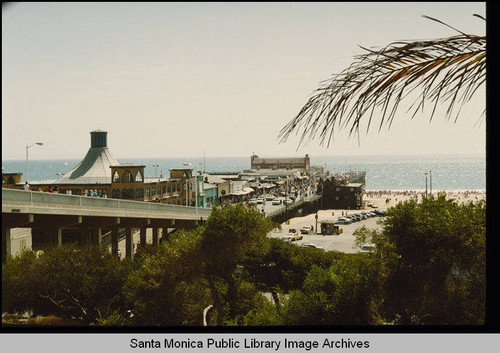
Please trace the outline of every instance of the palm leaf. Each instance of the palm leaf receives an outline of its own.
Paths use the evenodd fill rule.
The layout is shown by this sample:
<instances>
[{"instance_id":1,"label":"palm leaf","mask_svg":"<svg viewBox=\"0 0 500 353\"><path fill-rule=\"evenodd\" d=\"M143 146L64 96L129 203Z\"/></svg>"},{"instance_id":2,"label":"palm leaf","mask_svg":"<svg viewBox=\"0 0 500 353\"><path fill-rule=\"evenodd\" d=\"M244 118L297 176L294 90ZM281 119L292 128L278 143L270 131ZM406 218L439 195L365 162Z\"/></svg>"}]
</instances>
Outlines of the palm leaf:
<instances>
[{"instance_id":1,"label":"palm leaf","mask_svg":"<svg viewBox=\"0 0 500 353\"><path fill-rule=\"evenodd\" d=\"M447 102L446 118L450 119L455 113L457 121L462 107L485 82L486 70L486 37L466 34L434 18L424 16L425 18L439 22L457 31L459 35L448 38L422 41L400 41L392 43L378 51L360 47L367 53L354 57L353 63L339 74L334 75L330 80L323 81L295 118L290 121L281 131L279 135L281 142L285 142L291 133L302 131L299 145L305 141L315 139L319 133L320 143L329 145L333 140L336 130L350 126L349 135L359 134L360 123L363 117L368 116L367 132L370 127L376 111L381 111L379 130L386 124L390 127L401 101L405 100L413 92L420 91L408 110L413 118L418 111L423 111L426 102L430 102L433 106L430 117L432 119L439 103Z\"/></svg>"}]
</instances>

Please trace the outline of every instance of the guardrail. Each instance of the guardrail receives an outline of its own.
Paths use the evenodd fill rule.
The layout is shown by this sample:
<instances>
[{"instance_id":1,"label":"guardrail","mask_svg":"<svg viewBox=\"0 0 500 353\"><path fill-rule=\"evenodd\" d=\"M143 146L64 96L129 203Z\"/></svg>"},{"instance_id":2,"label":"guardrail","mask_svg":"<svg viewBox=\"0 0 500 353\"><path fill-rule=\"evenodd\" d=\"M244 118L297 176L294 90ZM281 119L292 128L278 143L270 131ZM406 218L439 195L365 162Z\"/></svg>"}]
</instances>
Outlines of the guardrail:
<instances>
[{"instance_id":1,"label":"guardrail","mask_svg":"<svg viewBox=\"0 0 500 353\"><path fill-rule=\"evenodd\" d=\"M281 206L275 210L271 211L273 212L266 213L266 216L270 218L276 215L281 213L286 212L287 209L290 210L294 209L298 207L304 203L309 202L315 201L321 197L321 195L312 195L312 196L305 198L302 200L298 202L294 202L291 204L287 206Z\"/></svg>"},{"instance_id":2,"label":"guardrail","mask_svg":"<svg viewBox=\"0 0 500 353\"><path fill-rule=\"evenodd\" d=\"M199 207L197 212L196 207L165 204L140 201L135 201L116 199L111 199L94 197L63 194L57 194L44 192L19 190L2 188L2 202L7 201L11 202L48 204L81 207L87 207L134 210L139 211L162 212L170 212L179 213L198 214L201 216L207 216L211 214L211 209L203 208Z\"/></svg>"}]
</instances>

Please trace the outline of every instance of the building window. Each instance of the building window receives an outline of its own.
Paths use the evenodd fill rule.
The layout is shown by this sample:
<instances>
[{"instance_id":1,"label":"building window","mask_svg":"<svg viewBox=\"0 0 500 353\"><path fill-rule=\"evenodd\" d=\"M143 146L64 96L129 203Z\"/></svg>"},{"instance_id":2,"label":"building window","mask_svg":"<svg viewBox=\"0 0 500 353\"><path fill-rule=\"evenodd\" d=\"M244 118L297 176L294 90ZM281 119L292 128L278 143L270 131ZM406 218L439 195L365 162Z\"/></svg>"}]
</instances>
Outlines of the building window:
<instances>
[{"instance_id":1,"label":"building window","mask_svg":"<svg viewBox=\"0 0 500 353\"><path fill-rule=\"evenodd\" d=\"M151 194L152 196L156 195L156 187L152 186L154 187L151 187Z\"/></svg>"},{"instance_id":2,"label":"building window","mask_svg":"<svg viewBox=\"0 0 500 353\"><path fill-rule=\"evenodd\" d=\"M150 188L149 187L145 189L145 194L146 196L150 196Z\"/></svg>"},{"instance_id":3,"label":"building window","mask_svg":"<svg viewBox=\"0 0 500 353\"><path fill-rule=\"evenodd\" d=\"M171 193L171 186L169 183L167 187L168 193Z\"/></svg>"},{"instance_id":4,"label":"building window","mask_svg":"<svg viewBox=\"0 0 500 353\"><path fill-rule=\"evenodd\" d=\"M140 170L138 171L137 172L135 179L136 182L143 182L143 176L141 171Z\"/></svg>"},{"instance_id":5,"label":"building window","mask_svg":"<svg viewBox=\"0 0 500 353\"><path fill-rule=\"evenodd\" d=\"M160 195L161 195L161 186L158 186L157 189L157 194Z\"/></svg>"},{"instance_id":6,"label":"building window","mask_svg":"<svg viewBox=\"0 0 500 353\"><path fill-rule=\"evenodd\" d=\"M123 183L132 182L133 178L132 180L132 173L131 175L130 171L126 170L123 175L122 180Z\"/></svg>"},{"instance_id":7,"label":"building window","mask_svg":"<svg viewBox=\"0 0 500 353\"><path fill-rule=\"evenodd\" d=\"M166 192L166 185L163 185L162 188L162 193L165 194Z\"/></svg>"},{"instance_id":8,"label":"building window","mask_svg":"<svg viewBox=\"0 0 500 353\"><path fill-rule=\"evenodd\" d=\"M118 172L115 170L113 174L113 182L119 182L120 180L120 178Z\"/></svg>"},{"instance_id":9,"label":"building window","mask_svg":"<svg viewBox=\"0 0 500 353\"><path fill-rule=\"evenodd\" d=\"M120 190L118 189L113 189L112 192L112 198L120 198Z\"/></svg>"},{"instance_id":10,"label":"building window","mask_svg":"<svg viewBox=\"0 0 500 353\"><path fill-rule=\"evenodd\" d=\"M180 184L177 184L177 191L180 192L181 191L181 187Z\"/></svg>"}]
</instances>

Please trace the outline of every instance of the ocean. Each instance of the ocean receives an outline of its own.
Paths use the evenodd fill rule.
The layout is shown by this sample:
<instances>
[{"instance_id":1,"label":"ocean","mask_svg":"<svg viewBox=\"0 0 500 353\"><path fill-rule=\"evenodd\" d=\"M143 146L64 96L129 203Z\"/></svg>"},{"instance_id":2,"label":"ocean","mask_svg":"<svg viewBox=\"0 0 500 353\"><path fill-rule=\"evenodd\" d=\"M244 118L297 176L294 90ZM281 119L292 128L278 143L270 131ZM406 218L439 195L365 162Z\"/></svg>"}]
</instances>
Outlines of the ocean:
<instances>
[{"instance_id":1,"label":"ocean","mask_svg":"<svg viewBox=\"0 0 500 353\"><path fill-rule=\"evenodd\" d=\"M397 156L391 155L374 156L310 156L311 164L325 167L333 173L348 172L352 170L366 171L366 190L425 190L426 184L425 171L432 171L432 191L471 190L486 191L486 156L474 155L423 155L415 156L401 155ZM250 156L246 157L210 157L194 159L180 158L143 158L117 159L121 163L133 163L146 165L145 172L146 177L169 176L169 169L185 167L184 163L189 162L199 170L203 169L207 172L228 173L238 172L250 168ZM82 159L69 159L65 160L29 160L29 174L30 180L54 180L58 178L58 173L66 173L75 167ZM2 173L25 173L25 160L2 160ZM430 181L428 176L428 187L430 187Z\"/></svg>"}]
</instances>

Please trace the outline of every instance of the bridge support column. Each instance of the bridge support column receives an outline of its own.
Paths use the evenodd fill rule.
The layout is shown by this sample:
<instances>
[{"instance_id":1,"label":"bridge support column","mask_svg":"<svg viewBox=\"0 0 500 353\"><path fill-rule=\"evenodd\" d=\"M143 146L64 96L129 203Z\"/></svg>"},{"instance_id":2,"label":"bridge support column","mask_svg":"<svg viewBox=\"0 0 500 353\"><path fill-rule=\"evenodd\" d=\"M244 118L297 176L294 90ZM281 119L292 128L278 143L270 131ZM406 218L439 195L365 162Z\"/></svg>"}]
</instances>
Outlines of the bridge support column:
<instances>
[{"instance_id":1,"label":"bridge support column","mask_svg":"<svg viewBox=\"0 0 500 353\"><path fill-rule=\"evenodd\" d=\"M57 228L57 239L58 247L61 247L62 245L62 228Z\"/></svg>"},{"instance_id":2,"label":"bridge support column","mask_svg":"<svg viewBox=\"0 0 500 353\"><path fill-rule=\"evenodd\" d=\"M111 234L111 251L113 256L117 257L118 255L118 227L116 226L114 227L112 227Z\"/></svg>"},{"instance_id":3,"label":"bridge support column","mask_svg":"<svg viewBox=\"0 0 500 353\"><path fill-rule=\"evenodd\" d=\"M90 229L90 241L92 245L100 246L101 240L102 230L103 229L99 227L99 228Z\"/></svg>"},{"instance_id":4,"label":"bridge support column","mask_svg":"<svg viewBox=\"0 0 500 353\"><path fill-rule=\"evenodd\" d=\"M11 228L6 227L2 227L2 264L4 264L8 255L11 255Z\"/></svg>"},{"instance_id":5,"label":"bridge support column","mask_svg":"<svg viewBox=\"0 0 500 353\"><path fill-rule=\"evenodd\" d=\"M152 243L153 245L157 245L159 240L159 228L155 227L153 229Z\"/></svg>"},{"instance_id":6,"label":"bridge support column","mask_svg":"<svg viewBox=\"0 0 500 353\"><path fill-rule=\"evenodd\" d=\"M98 227L96 231L97 233L97 244L100 248L102 240L102 229L100 226L99 229Z\"/></svg>"},{"instance_id":7,"label":"bridge support column","mask_svg":"<svg viewBox=\"0 0 500 353\"><path fill-rule=\"evenodd\" d=\"M162 241L164 242L168 240L168 227L163 227L162 230Z\"/></svg>"},{"instance_id":8,"label":"bridge support column","mask_svg":"<svg viewBox=\"0 0 500 353\"><path fill-rule=\"evenodd\" d=\"M147 228L145 227L140 227L140 246L143 247L146 245L147 241L146 232L147 232Z\"/></svg>"},{"instance_id":9,"label":"bridge support column","mask_svg":"<svg viewBox=\"0 0 500 353\"><path fill-rule=\"evenodd\" d=\"M133 228L126 228L126 236L125 234L126 240L126 255L125 253L126 258L132 258L133 256L133 247L132 249L133 243Z\"/></svg>"}]
</instances>

